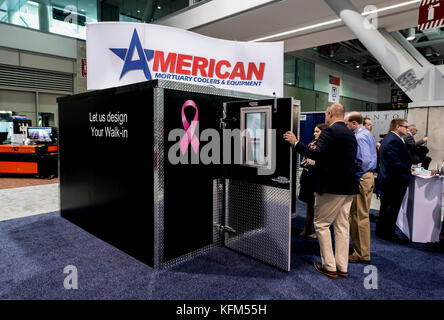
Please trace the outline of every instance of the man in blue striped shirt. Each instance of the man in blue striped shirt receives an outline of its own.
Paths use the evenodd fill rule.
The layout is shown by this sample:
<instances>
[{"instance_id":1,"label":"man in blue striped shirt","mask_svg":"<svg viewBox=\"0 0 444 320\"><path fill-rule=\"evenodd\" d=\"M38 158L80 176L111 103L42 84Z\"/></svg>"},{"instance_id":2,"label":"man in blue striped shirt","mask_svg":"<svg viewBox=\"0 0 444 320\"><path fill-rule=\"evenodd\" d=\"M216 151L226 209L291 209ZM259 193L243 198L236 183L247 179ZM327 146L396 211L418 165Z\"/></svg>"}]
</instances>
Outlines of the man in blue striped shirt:
<instances>
[{"instance_id":1,"label":"man in blue striped shirt","mask_svg":"<svg viewBox=\"0 0 444 320\"><path fill-rule=\"evenodd\" d=\"M356 160L360 169L357 173L359 180L359 194L355 195L352 204L350 214L350 230L353 246L353 252L349 257L349 263L370 263L370 217L369 212L375 181L373 172L376 168L377 164L377 155L376 142L372 134L363 125L363 118L361 114L357 112L352 112L346 116L347 127L354 132L357 142L357 153Z\"/></svg>"}]
</instances>

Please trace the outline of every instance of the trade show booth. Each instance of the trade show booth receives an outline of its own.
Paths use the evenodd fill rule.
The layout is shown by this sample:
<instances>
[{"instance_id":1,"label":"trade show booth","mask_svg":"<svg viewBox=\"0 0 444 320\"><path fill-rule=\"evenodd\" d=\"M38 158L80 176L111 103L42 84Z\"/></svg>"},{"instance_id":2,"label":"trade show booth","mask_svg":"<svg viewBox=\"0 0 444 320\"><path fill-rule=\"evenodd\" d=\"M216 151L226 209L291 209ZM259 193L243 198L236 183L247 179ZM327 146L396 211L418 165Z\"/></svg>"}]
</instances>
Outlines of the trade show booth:
<instances>
[{"instance_id":1,"label":"trade show booth","mask_svg":"<svg viewBox=\"0 0 444 320\"><path fill-rule=\"evenodd\" d=\"M166 268L201 254L218 246L224 246L286 271L290 270L290 248L292 201L294 162L293 148L282 138L285 132L293 130L293 122L297 122L293 99L260 96L248 93L161 80L150 81L59 98L59 143L61 215L78 226L147 264L156 268Z\"/></svg>"}]
</instances>

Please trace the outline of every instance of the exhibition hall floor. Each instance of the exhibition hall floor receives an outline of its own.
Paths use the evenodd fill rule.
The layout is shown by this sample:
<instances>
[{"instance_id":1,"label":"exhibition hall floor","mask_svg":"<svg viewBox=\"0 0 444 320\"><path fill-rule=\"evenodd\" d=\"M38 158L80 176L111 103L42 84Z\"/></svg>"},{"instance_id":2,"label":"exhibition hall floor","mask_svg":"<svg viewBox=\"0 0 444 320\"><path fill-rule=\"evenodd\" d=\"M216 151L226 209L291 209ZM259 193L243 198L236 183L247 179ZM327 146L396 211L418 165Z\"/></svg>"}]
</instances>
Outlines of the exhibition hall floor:
<instances>
[{"instance_id":1,"label":"exhibition hall floor","mask_svg":"<svg viewBox=\"0 0 444 320\"><path fill-rule=\"evenodd\" d=\"M167 270L155 270L79 228L61 217L58 208L58 184L41 186L0 190L0 285L0 299L200 299L283 299L376 299L380 300L399 299L444 299L444 254L432 252L425 244L414 243L401 245L384 241L374 236L374 220L372 224L372 267L360 264L349 264L350 277L332 280L316 272L312 262L320 260L317 240L298 237L305 219L305 204L298 203L299 214L293 221L291 271L286 273L224 248L217 248L210 253ZM76 266L78 273L78 290L64 288L64 268L69 265ZM13 210L18 218L8 218L8 210ZM14 202L14 198L22 199L24 203Z\"/></svg>"},{"instance_id":2,"label":"exhibition hall floor","mask_svg":"<svg viewBox=\"0 0 444 320\"><path fill-rule=\"evenodd\" d=\"M0 176L0 190L3 189L19 188L24 187L42 185L59 183L59 179L57 178L49 179L45 178L27 177L10 177Z\"/></svg>"}]
</instances>

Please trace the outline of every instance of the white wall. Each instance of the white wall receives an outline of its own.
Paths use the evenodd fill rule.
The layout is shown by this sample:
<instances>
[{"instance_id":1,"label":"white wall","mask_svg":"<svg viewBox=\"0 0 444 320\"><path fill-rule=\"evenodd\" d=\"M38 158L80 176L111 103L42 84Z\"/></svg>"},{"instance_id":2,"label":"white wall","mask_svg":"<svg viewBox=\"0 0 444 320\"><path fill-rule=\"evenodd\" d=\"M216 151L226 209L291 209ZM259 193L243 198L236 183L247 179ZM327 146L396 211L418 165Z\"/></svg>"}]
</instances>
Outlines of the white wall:
<instances>
[{"instance_id":1,"label":"white wall","mask_svg":"<svg viewBox=\"0 0 444 320\"><path fill-rule=\"evenodd\" d=\"M54 120L56 127L58 124L58 114L56 98L63 96L63 95L52 94L48 93L39 93L38 98L39 102L38 107L38 112L45 113L50 113L54 114Z\"/></svg>"},{"instance_id":2,"label":"white wall","mask_svg":"<svg viewBox=\"0 0 444 320\"><path fill-rule=\"evenodd\" d=\"M340 95L346 97L377 103L390 102L390 93L386 94L390 91L390 84L377 84L355 76L353 76L343 71L341 71L316 63L315 66L315 90L327 93L329 92L329 75L335 76L340 78Z\"/></svg>"},{"instance_id":3,"label":"white wall","mask_svg":"<svg viewBox=\"0 0 444 320\"><path fill-rule=\"evenodd\" d=\"M28 52L17 49L5 48L0 46L0 64L5 64L9 65L20 66L38 69L62 72L69 73L74 73L75 64L75 60L67 58L62 57L50 56L43 54L35 52Z\"/></svg>"},{"instance_id":4,"label":"white wall","mask_svg":"<svg viewBox=\"0 0 444 320\"><path fill-rule=\"evenodd\" d=\"M0 23L0 46L3 47L28 51L75 59L77 52L77 40L73 38L70 38L53 34L46 33L31 29L4 23Z\"/></svg>"},{"instance_id":5,"label":"white wall","mask_svg":"<svg viewBox=\"0 0 444 320\"><path fill-rule=\"evenodd\" d=\"M0 23L0 64L25 67L29 68L73 74L75 77L79 69L77 59L78 55L84 58L84 41L78 41L77 39L65 37L7 24ZM32 120L32 125L37 126L38 112L53 113L57 125L57 107L56 98L71 93L69 92L61 92L48 90L40 88L33 88L12 87L9 85L0 85L0 110L13 111L26 116ZM87 81L83 78L74 82L75 88L87 87L82 83ZM78 54L78 48L82 55Z\"/></svg>"},{"instance_id":6,"label":"white wall","mask_svg":"<svg viewBox=\"0 0 444 320\"><path fill-rule=\"evenodd\" d=\"M378 87L378 103L390 103L391 101L391 86L387 84L379 84Z\"/></svg>"},{"instance_id":7,"label":"white wall","mask_svg":"<svg viewBox=\"0 0 444 320\"><path fill-rule=\"evenodd\" d=\"M0 90L0 110L9 111L14 111L21 115L25 115L27 118L32 120L32 125L37 125L36 100L36 94L33 92L28 92L9 90Z\"/></svg>"}]
</instances>

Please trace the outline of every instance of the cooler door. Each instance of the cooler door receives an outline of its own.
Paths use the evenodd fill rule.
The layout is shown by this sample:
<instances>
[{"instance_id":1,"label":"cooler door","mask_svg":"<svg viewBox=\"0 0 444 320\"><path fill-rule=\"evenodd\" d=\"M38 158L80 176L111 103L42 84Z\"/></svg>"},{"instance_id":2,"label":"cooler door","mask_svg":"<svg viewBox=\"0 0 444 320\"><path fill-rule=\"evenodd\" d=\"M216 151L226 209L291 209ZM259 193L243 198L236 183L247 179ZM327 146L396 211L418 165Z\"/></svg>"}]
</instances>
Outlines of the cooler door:
<instances>
[{"instance_id":1,"label":"cooler door","mask_svg":"<svg viewBox=\"0 0 444 320\"><path fill-rule=\"evenodd\" d=\"M292 186L291 182L292 148L283 138L284 132L292 130L292 121L293 103L292 98L275 99L254 101L232 102L225 104L225 121L227 131L236 132L239 138L238 143L232 141L231 152L232 165L227 166L226 173L224 196L225 215L224 216L225 246L263 262L286 271L290 271L291 210L291 198ZM224 138L224 144L229 143ZM224 149L225 155L228 149Z\"/></svg>"}]
</instances>

